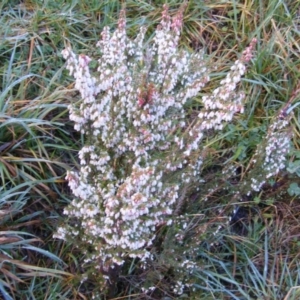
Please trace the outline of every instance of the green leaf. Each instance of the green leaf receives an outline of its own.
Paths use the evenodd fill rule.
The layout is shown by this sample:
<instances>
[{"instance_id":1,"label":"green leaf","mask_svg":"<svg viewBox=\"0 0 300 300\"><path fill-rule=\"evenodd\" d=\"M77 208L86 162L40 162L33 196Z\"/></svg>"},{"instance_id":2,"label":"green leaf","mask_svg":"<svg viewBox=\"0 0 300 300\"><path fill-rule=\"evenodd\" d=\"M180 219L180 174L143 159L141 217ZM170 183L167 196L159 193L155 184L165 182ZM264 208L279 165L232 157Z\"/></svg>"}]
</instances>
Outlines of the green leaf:
<instances>
[{"instance_id":1,"label":"green leaf","mask_svg":"<svg viewBox=\"0 0 300 300\"><path fill-rule=\"evenodd\" d=\"M299 196L300 194L300 188L297 183L291 183L287 191L288 191L289 195L292 196Z\"/></svg>"}]
</instances>

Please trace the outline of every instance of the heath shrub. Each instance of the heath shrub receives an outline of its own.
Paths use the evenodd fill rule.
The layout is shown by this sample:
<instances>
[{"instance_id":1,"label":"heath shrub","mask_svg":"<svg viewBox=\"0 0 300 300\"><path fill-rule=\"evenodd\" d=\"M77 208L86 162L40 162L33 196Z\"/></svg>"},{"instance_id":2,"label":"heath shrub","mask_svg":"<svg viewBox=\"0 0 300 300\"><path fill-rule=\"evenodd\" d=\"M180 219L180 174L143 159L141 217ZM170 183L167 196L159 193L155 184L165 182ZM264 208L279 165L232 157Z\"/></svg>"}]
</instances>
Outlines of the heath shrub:
<instances>
[{"instance_id":1,"label":"heath shrub","mask_svg":"<svg viewBox=\"0 0 300 300\"><path fill-rule=\"evenodd\" d=\"M247 63L251 60L256 42L255 38L233 65L227 75L211 93L202 97L202 109L193 117L187 114L186 103L195 97L209 81L211 71L203 52L192 52L182 49L178 46L183 16L183 7L173 19L169 16L167 6L164 6L161 21L157 28L153 39L145 45L144 38L146 29L142 27L134 41L126 36L125 11L121 12L116 30L112 34L107 26L102 32L101 39L96 46L99 53L98 58L91 58L86 55L77 55L68 47L61 52L67 63L67 68L75 80L75 88L81 93L82 102L69 105L70 116L76 130L81 132L85 138L85 144L79 152L80 168L77 172L68 172L67 177L74 199L64 212L67 220L58 230L55 237L67 240L77 245L84 253L86 263L92 263L103 272L122 264L127 257L138 258L143 261L152 257L151 248L157 227L161 225L170 225L179 211L178 207L184 202L186 190L201 183L201 168L204 157L203 153L203 140L212 137L212 133L223 129L226 124L232 121L235 114L243 112L244 93L237 91L237 87L246 71ZM284 142L270 131L269 137L275 143L267 149L264 163L267 165L277 159L277 155L272 155L274 149L280 154L278 148ZM268 176L274 175L282 166L284 162L280 161L278 165L268 169ZM262 184L253 182L253 190L259 189Z\"/></svg>"}]
</instances>

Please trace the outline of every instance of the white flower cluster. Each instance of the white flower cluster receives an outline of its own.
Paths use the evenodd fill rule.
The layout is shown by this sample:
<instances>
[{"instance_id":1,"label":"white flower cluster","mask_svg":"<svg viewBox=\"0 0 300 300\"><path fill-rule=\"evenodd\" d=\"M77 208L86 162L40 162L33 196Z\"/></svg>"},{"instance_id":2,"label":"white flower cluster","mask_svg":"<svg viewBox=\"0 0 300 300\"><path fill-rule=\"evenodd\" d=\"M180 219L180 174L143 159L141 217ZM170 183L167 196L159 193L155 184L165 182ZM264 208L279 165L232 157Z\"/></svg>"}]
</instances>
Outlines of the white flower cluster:
<instances>
[{"instance_id":1,"label":"white flower cluster","mask_svg":"<svg viewBox=\"0 0 300 300\"><path fill-rule=\"evenodd\" d=\"M240 81L246 70L246 63L251 59L253 50L256 44L257 40L253 39L247 49L243 53L242 57L231 67L231 71L227 74L226 78L220 82L220 86L213 91L211 95L207 95L202 97L204 107L200 112L198 116L199 122L191 129L190 134L193 138L192 143L187 145L186 153L189 155L191 151L197 148L199 142L202 138L205 131L210 129L219 130L223 129L225 123L231 122L235 113L243 113L244 109L243 100L245 96L243 92L237 93L236 90L237 85Z\"/></svg>"},{"instance_id":2,"label":"white flower cluster","mask_svg":"<svg viewBox=\"0 0 300 300\"><path fill-rule=\"evenodd\" d=\"M286 165L287 154L289 153L291 144L290 145L291 135L287 130L289 123L290 116L285 116L285 117L281 114L273 120L270 126L267 134L264 141L257 150L254 158L252 162L255 164L258 164L249 175L251 183L250 184L252 191L260 191L261 187L265 184L268 179L278 174L280 170L284 169ZM259 173L255 170L259 169L261 171ZM251 190L247 192L250 194Z\"/></svg>"},{"instance_id":3,"label":"white flower cluster","mask_svg":"<svg viewBox=\"0 0 300 300\"><path fill-rule=\"evenodd\" d=\"M221 85L211 95L203 97L204 110L199 113L198 121L190 124L186 116L185 107L186 101L198 94L209 80L208 72L203 53L191 53L177 48L182 24L182 10L171 20L165 5L162 19L151 44L146 49L143 42L145 31L143 27L135 40L130 40L126 35L125 13L121 13L116 31L111 34L108 27L103 29L101 41L96 44L101 57L94 61L86 55L76 56L69 47L61 52L67 63L67 68L75 79L75 86L80 92L82 99L80 104L71 104L69 108L71 120L75 121L75 129L86 135L86 144L79 153L81 167L78 173L68 172L67 179L75 198L65 211L71 222L58 229L56 237L86 244L87 261L100 261L107 266L123 263L126 256L145 259L151 256L148 250L154 238L157 225L172 223L165 218L170 216L185 184L192 181L198 183L201 169L202 157L199 153L202 138L207 130L223 128L223 122L231 121L234 113L243 111L242 100L244 94L236 94L235 89L245 71L245 63L251 54L255 41L235 64ZM89 65L93 61L98 66L94 69ZM181 180L174 176L179 169Z\"/></svg>"}]
</instances>

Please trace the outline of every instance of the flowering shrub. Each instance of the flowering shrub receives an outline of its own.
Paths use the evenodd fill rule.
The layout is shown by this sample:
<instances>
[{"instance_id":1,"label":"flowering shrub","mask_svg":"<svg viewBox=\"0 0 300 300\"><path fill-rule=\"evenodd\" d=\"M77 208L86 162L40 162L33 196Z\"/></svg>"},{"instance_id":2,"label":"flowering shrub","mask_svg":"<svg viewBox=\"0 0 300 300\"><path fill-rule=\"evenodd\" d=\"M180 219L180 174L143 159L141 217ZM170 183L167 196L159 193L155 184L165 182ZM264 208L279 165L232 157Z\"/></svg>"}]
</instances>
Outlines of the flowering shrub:
<instances>
[{"instance_id":1,"label":"flowering shrub","mask_svg":"<svg viewBox=\"0 0 300 300\"><path fill-rule=\"evenodd\" d=\"M144 259L151 258L151 245L158 225L170 225L187 190L200 182L201 168L204 157L202 149L203 138L210 138L213 131L222 130L225 124L232 121L234 114L243 112L244 93L235 90L245 72L247 63L251 60L256 41L255 38L231 68L226 77L212 93L201 98L203 106L195 119L187 115L186 102L196 96L210 79L209 75L210 71L204 53L190 52L178 48L183 12L182 8L172 20L168 13L167 6L164 6L161 23L156 29L154 38L148 46L144 45L145 27L141 29L135 40L129 39L126 34L125 12L121 12L117 29L111 34L108 27L103 29L101 41L96 44L100 57L94 60L86 55L75 55L69 47L61 52L67 63L67 68L75 80L75 88L80 92L82 99L81 104L74 103L69 106L70 118L75 124L75 129L86 135L85 144L79 153L80 165L80 172L68 172L67 179L75 198L64 212L69 221L58 229L55 237L76 242L85 253L86 262L95 262L99 269L106 271L117 265L122 265L127 257ZM272 176L282 168L282 160L276 166L273 161L280 159L284 153L278 152L278 145L288 143L276 136L276 130L271 130L268 137L274 142L273 146L267 145L264 163L267 176ZM261 182L257 185L252 181L252 190L258 190L262 186ZM274 128L280 128L280 124L274 123Z\"/></svg>"}]
</instances>

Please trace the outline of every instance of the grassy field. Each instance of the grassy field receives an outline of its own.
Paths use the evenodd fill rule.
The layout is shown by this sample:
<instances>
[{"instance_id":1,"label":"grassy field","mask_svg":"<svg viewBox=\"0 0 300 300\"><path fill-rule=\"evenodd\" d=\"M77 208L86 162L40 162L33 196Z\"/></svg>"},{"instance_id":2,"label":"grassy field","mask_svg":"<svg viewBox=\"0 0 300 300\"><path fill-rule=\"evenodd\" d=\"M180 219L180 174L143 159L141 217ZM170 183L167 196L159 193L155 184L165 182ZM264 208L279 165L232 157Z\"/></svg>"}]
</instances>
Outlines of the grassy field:
<instances>
[{"instance_id":1,"label":"grassy field","mask_svg":"<svg viewBox=\"0 0 300 300\"><path fill-rule=\"evenodd\" d=\"M184 208L188 225L183 234L185 238L182 243L175 243L172 237L178 232L173 228L163 228L160 235L163 247L158 251L155 263L147 270L139 270L133 261L122 268L117 281L106 294L98 294L95 299L279 299L300 299L299 231L300 227L300 151L299 147L300 113L298 105L300 98L300 4L298 0L207 1L190 0L184 14L184 24L180 42L182 47L195 51L204 48L208 54L207 58L214 68L211 82L203 92L208 92L216 87L217 80L224 76L237 57L254 38L258 39L256 55L242 84L246 92L245 113L240 115L206 147L208 153L203 174L206 185L199 193L191 195ZM68 104L80 100L60 52L69 44L78 53L93 55L95 45L104 26L115 27L120 9L126 4L128 34L135 36L141 24L148 26L147 37L151 37L160 17L164 1L26 0L22 1L2 0L0 4L0 146L0 292L2 299L91 299L97 292L97 280L92 278L81 284L83 256L75 246L52 238L63 217L62 211L73 198L65 180L66 171L78 168L77 153L83 143L83 137L75 131L68 117ZM242 184L257 146L263 139L273 118L288 101L293 107L290 130L293 135L293 146L289 157L288 168L263 187L262 191L244 199L232 198L228 185L233 189ZM202 267L187 275L194 288L184 290L180 296L174 294L171 287L176 277L176 264L189 255ZM230 162L240 170L233 183L223 182L220 167L226 162ZM168 1L171 15L176 12L182 1ZM189 106L191 111L197 111L201 97ZM152 293L142 293L142 288L156 287ZM216 184L220 187L211 193L210 188ZM197 248L192 254L186 251ZM228 224L229 214L232 218Z\"/></svg>"}]
</instances>

